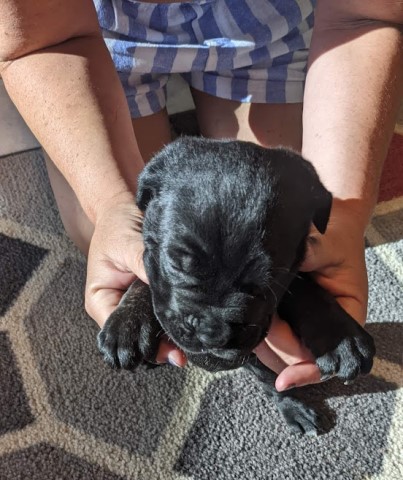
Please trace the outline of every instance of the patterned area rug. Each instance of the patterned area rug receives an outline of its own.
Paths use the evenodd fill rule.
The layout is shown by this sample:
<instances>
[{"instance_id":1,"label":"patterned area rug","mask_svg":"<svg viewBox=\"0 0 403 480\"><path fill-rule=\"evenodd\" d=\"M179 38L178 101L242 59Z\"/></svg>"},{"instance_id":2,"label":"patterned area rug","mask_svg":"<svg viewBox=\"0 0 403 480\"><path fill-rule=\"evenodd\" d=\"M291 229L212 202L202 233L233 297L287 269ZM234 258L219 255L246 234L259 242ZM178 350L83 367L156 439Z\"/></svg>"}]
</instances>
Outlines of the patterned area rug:
<instances>
[{"instance_id":1,"label":"patterned area rug","mask_svg":"<svg viewBox=\"0 0 403 480\"><path fill-rule=\"evenodd\" d=\"M0 479L132 480L284 480L351 480L355 479L401 480L403 476L403 372L402 368L403 322L403 196L381 203L368 233L367 255L370 289L368 330L376 339L378 353L372 373L349 387L334 379L322 386L305 388L305 394L325 412L333 426L329 432L317 438L298 437L290 434L274 407L246 372L212 375L190 367L182 370L169 366L132 373L111 371L102 362L96 348L97 327L84 312L83 297L86 263L64 234L49 186L40 150L0 158Z\"/></svg>"}]
</instances>

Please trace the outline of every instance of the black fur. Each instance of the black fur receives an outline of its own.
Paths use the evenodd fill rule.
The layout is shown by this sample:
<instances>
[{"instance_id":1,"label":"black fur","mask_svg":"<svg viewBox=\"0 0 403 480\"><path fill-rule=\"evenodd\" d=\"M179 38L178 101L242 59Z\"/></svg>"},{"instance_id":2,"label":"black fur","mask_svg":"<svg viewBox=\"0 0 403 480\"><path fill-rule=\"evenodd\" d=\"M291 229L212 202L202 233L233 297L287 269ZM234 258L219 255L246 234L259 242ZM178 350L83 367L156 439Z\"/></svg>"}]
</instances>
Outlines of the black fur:
<instances>
[{"instance_id":1,"label":"black fur","mask_svg":"<svg viewBox=\"0 0 403 480\"><path fill-rule=\"evenodd\" d=\"M137 281L108 320L99 336L99 347L108 363L115 367L132 368L144 359L151 361L155 358L161 327L187 355L192 363L211 371L234 369L243 366L254 372L265 388L275 399L287 422L293 429L307 433L317 433L319 424L315 413L289 392L279 394L274 388L275 375L257 360L252 351L265 338L273 314L277 309L313 353L323 375L336 375L345 380L353 380L358 374L370 372L375 351L372 339L337 303L333 298L306 275L296 275L305 253L305 244L312 222L321 233L325 233L333 197L322 185L312 165L297 154L285 149L265 149L251 143L236 141L218 141L187 137L177 140L166 147L146 166L139 179L137 204L145 213L143 229L145 247L144 262L149 281L154 314L146 304L149 298L148 287Z\"/></svg>"}]
</instances>

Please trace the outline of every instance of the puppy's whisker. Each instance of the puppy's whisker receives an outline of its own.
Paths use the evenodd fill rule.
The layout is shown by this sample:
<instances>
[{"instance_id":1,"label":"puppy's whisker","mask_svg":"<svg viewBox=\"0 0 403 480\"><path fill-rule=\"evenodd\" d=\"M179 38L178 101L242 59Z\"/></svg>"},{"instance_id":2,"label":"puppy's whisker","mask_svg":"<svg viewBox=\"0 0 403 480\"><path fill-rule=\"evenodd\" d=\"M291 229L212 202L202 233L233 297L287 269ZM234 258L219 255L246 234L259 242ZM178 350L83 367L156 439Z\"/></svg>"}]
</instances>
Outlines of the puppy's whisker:
<instances>
[{"instance_id":1,"label":"puppy's whisker","mask_svg":"<svg viewBox=\"0 0 403 480\"><path fill-rule=\"evenodd\" d=\"M287 289L284 285L277 281L273 279L272 278L272 282L277 285L284 289L286 293L287 291L288 293L292 294L289 289Z\"/></svg>"},{"instance_id":2,"label":"puppy's whisker","mask_svg":"<svg viewBox=\"0 0 403 480\"><path fill-rule=\"evenodd\" d=\"M243 366L244 365L249 361L250 357L250 355L247 355L243 356L241 365Z\"/></svg>"},{"instance_id":3,"label":"puppy's whisker","mask_svg":"<svg viewBox=\"0 0 403 480\"><path fill-rule=\"evenodd\" d=\"M164 334L164 330L162 329L156 334L156 338L158 338Z\"/></svg>"},{"instance_id":4,"label":"puppy's whisker","mask_svg":"<svg viewBox=\"0 0 403 480\"><path fill-rule=\"evenodd\" d=\"M170 335L165 332L167 336L168 341L172 342L175 346L176 344L176 343L170 336Z\"/></svg>"},{"instance_id":5,"label":"puppy's whisker","mask_svg":"<svg viewBox=\"0 0 403 480\"><path fill-rule=\"evenodd\" d=\"M286 273L290 273L290 269L285 267L275 267L274 266L273 271L281 271Z\"/></svg>"},{"instance_id":6,"label":"puppy's whisker","mask_svg":"<svg viewBox=\"0 0 403 480\"><path fill-rule=\"evenodd\" d=\"M275 305L279 304L278 303L278 299L273 289L269 286L268 287L270 291L274 297L275 301Z\"/></svg>"}]
</instances>

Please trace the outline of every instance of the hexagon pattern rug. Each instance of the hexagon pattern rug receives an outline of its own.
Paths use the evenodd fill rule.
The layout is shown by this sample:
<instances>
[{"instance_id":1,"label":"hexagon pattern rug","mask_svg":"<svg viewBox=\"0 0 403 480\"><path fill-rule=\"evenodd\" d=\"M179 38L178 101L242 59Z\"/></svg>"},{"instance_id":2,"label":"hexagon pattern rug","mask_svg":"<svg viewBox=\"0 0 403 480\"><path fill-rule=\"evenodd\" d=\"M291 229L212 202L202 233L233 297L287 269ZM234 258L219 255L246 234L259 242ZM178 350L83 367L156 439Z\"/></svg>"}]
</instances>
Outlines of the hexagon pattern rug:
<instances>
[{"instance_id":1,"label":"hexagon pattern rug","mask_svg":"<svg viewBox=\"0 0 403 480\"><path fill-rule=\"evenodd\" d=\"M367 255L370 290L368 329L375 338L378 352L372 373L347 386L334 379L318 387L305 388L305 393L324 410L333 426L329 432L316 438L293 436L278 415L276 409L245 371L214 375L192 367L181 369L167 366L151 370L140 369L134 373L112 371L103 364L96 348L97 327L84 311L83 300L85 261L64 234L49 185L40 150L0 158L0 480L45 480L54 479L79 480L239 480L322 480L401 480L403 476L403 378L402 361L403 327L403 196L380 203L367 236Z\"/></svg>"}]
</instances>

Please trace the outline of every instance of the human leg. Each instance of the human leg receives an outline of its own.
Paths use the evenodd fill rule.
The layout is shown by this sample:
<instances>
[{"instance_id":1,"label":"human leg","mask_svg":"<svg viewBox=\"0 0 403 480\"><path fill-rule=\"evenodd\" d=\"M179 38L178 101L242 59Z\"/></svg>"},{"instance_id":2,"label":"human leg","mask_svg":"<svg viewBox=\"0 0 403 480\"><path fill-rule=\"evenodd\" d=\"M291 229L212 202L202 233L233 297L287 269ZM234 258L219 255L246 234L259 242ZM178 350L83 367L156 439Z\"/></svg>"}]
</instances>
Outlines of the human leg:
<instances>
[{"instance_id":1,"label":"human leg","mask_svg":"<svg viewBox=\"0 0 403 480\"><path fill-rule=\"evenodd\" d=\"M309 0L288 0L274 5L270 2L256 2L251 9L243 7L234 2L213 2L211 14L204 23L200 20L201 31L208 35L211 16L214 17L222 35L220 40L208 38L209 42L215 42L216 47L211 54L214 58L206 64L212 67L199 71L193 70L183 76L191 85L202 135L214 138L234 138L251 141L266 146L287 146L301 151L302 135L302 103L308 53L314 18L313 2Z\"/></svg>"},{"instance_id":2,"label":"human leg","mask_svg":"<svg viewBox=\"0 0 403 480\"><path fill-rule=\"evenodd\" d=\"M78 199L70 185L60 171L53 162L45 151L43 151L47 169L48 175L53 192L62 222L68 236L72 240L82 253L87 254L94 227L82 208Z\"/></svg>"},{"instance_id":3,"label":"human leg","mask_svg":"<svg viewBox=\"0 0 403 480\"><path fill-rule=\"evenodd\" d=\"M193 88L192 92L196 107L198 121L202 135L211 138L235 138L241 140L254 142L266 147L285 146L300 152L302 144L302 103L278 104L253 104L218 98Z\"/></svg>"}]
</instances>

